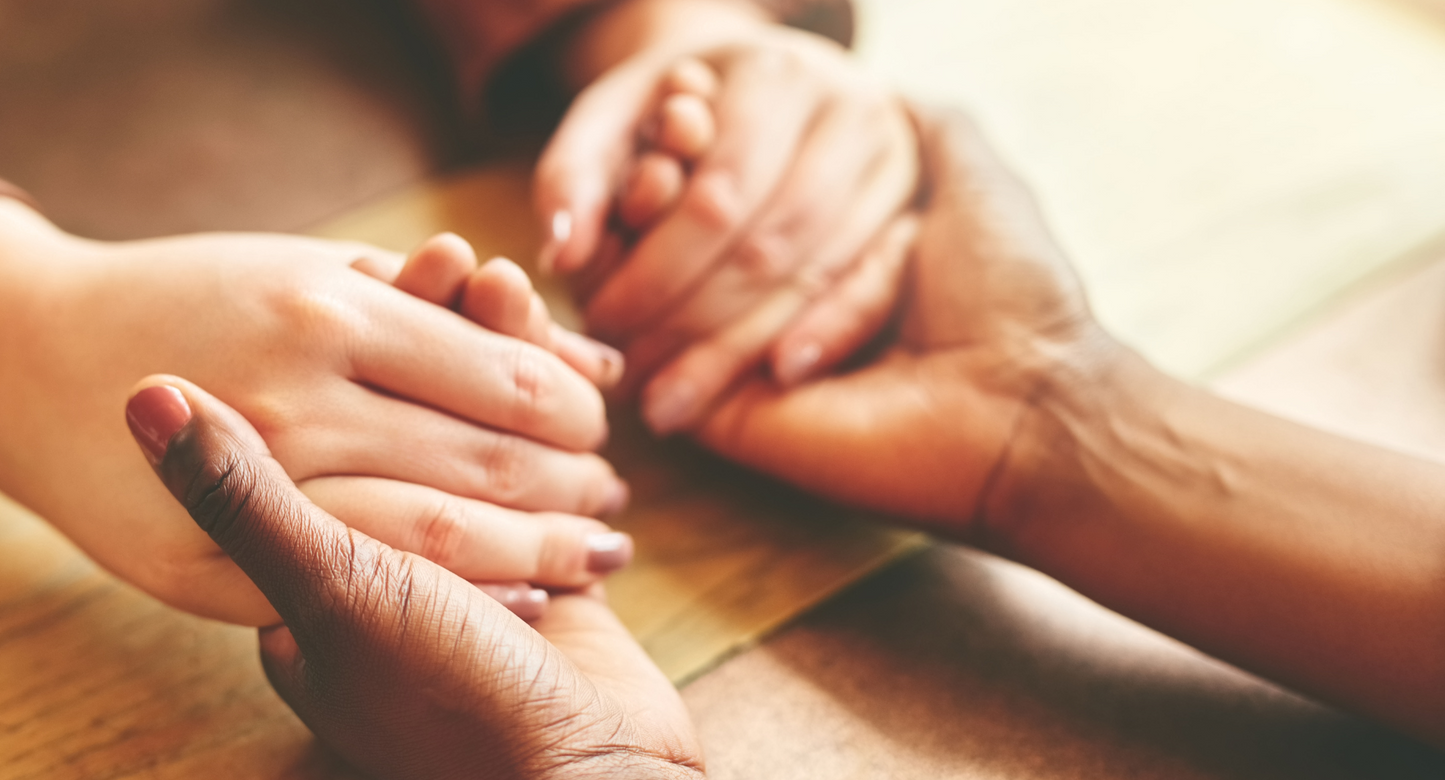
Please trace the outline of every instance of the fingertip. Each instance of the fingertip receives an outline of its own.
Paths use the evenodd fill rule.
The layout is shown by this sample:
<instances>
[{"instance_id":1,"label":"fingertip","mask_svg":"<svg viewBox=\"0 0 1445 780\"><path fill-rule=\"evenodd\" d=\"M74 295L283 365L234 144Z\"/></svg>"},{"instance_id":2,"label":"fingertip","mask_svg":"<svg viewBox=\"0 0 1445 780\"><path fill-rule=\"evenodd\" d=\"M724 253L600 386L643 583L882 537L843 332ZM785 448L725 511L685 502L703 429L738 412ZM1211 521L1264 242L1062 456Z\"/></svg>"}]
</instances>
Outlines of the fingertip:
<instances>
[{"instance_id":1,"label":"fingertip","mask_svg":"<svg viewBox=\"0 0 1445 780\"><path fill-rule=\"evenodd\" d=\"M445 307L453 306L467 278L477 267L477 256L471 244L455 233L445 232L429 237L411 252L393 283L399 289L423 300Z\"/></svg>"},{"instance_id":2,"label":"fingertip","mask_svg":"<svg viewBox=\"0 0 1445 780\"><path fill-rule=\"evenodd\" d=\"M273 625L258 629L258 640L264 664L291 669L301 657L300 649L291 630L284 624Z\"/></svg>"},{"instance_id":3,"label":"fingertip","mask_svg":"<svg viewBox=\"0 0 1445 780\"><path fill-rule=\"evenodd\" d=\"M719 80L715 70L705 62L695 57L686 57L675 64L668 73L664 83L664 89L671 93L686 93L708 100L715 97L719 87Z\"/></svg>"},{"instance_id":4,"label":"fingertip","mask_svg":"<svg viewBox=\"0 0 1445 780\"><path fill-rule=\"evenodd\" d=\"M507 258L497 257L486 262L472 274L465 284L460 308L462 315L485 328L504 335L519 338L524 337L531 314L533 290L530 279L521 267Z\"/></svg>"},{"instance_id":5,"label":"fingertip","mask_svg":"<svg viewBox=\"0 0 1445 780\"><path fill-rule=\"evenodd\" d=\"M152 466L158 466L164 458L172 439L193 419L193 411L187 398L173 382L171 377L157 376L144 379L133 392L126 405L126 422L132 434Z\"/></svg>"},{"instance_id":6,"label":"fingertip","mask_svg":"<svg viewBox=\"0 0 1445 780\"><path fill-rule=\"evenodd\" d=\"M479 270L496 275L505 282L509 290L520 296L530 297L533 291L532 279L519 264L504 256L496 256L485 262Z\"/></svg>"},{"instance_id":7,"label":"fingertip","mask_svg":"<svg viewBox=\"0 0 1445 780\"><path fill-rule=\"evenodd\" d=\"M700 394L698 388L690 381L684 378L659 377L648 383L642 394L641 409L643 421L656 437L666 437L687 429L696 416Z\"/></svg>"},{"instance_id":8,"label":"fingertip","mask_svg":"<svg viewBox=\"0 0 1445 780\"><path fill-rule=\"evenodd\" d=\"M557 271L560 262L567 254L568 246L572 238L575 218L570 210L560 209L551 213L547 220L547 238L537 258L537 267L540 273L551 275Z\"/></svg>"},{"instance_id":9,"label":"fingertip","mask_svg":"<svg viewBox=\"0 0 1445 780\"><path fill-rule=\"evenodd\" d=\"M627 227L639 231L648 227L669 210L679 199L684 188L686 175L681 162L675 156L649 151L640 157L619 198L618 207L618 216Z\"/></svg>"},{"instance_id":10,"label":"fingertip","mask_svg":"<svg viewBox=\"0 0 1445 780\"><path fill-rule=\"evenodd\" d=\"M812 377L820 366L824 354L823 346L816 340L808 338L784 339L778 346L773 357L772 365L773 375L778 384L785 388L796 387Z\"/></svg>"},{"instance_id":11,"label":"fingertip","mask_svg":"<svg viewBox=\"0 0 1445 780\"><path fill-rule=\"evenodd\" d=\"M657 132L657 147L687 161L695 161L703 156L714 143L716 132L716 122L710 105L703 99L691 94L675 94L665 99L660 110L661 121Z\"/></svg>"},{"instance_id":12,"label":"fingertip","mask_svg":"<svg viewBox=\"0 0 1445 780\"><path fill-rule=\"evenodd\" d=\"M554 323L551 327L552 344L559 357L588 379L600 390L609 390L617 386L625 373L625 358L621 352L610 346L564 328Z\"/></svg>"},{"instance_id":13,"label":"fingertip","mask_svg":"<svg viewBox=\"0 0 1445 780\"><path fill-rule=\"evenodd\" d=\"M609 575L630 565L635 555L635 542L629 534L614 531L605 533L589 535L586 540L587 552L587 569L590 573L602 576Z\"/></svg>"},{"instance_id":14,"label":"fingertip","mask_svg":"<svg viewBox=\"0 0 1445 780\"><path fill-rule=\"evenodd\" d=\"M546 614L550 601L550 595L547 591L532 587L525 583L472 583L481 591L524 621L530 622L540 619Z\"/></svg>"},{"instance_id":15,"label":"fingertip","mask_svg":"<svg viewBox=\"0 0 1445 780\"><path fill-rule=\"evenodd\" d=\"M305 689L301 682L301 672L303 664L303 656L291 629L283 624L259 628L258 633L259 653L264 673L281 698L301 713L304 702L302 698Z\"/></svg>"}]
</instances>

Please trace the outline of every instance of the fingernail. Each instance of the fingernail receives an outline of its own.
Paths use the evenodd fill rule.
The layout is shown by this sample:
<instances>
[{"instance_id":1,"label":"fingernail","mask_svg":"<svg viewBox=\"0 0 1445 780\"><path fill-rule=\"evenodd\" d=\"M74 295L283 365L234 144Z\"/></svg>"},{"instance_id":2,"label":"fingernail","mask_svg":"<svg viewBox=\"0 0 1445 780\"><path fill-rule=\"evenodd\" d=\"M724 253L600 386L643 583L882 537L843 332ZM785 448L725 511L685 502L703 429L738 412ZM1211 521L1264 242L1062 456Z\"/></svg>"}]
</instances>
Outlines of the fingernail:
<instances>
[{"instance_id":1,"label":"fingernail","mask_svg":"<svg viewBox=\"0 0 1445 780\"><path fill-rule=\"evenodd\" d=\"M811 341L794 348L785 350L778 361L774 371L777 382L784 387L796 386L809 377L822 358L822 348L820 344Z\"/></svg>"},{"instance_id":2,"label":"fingernail","mask_svg":"<svg viewBox=\"0 0 1445 780\"><path fill-rule=\"evenodd\" d=\"M539 619L543 616L551 598L546 590L524 587L509 588L499 593L494 593L493 597L517 616L525 621L533 621Z\"/></svg>"},{"instance_id":3,"label":"fingernail","mask_svg":"<svg viewBox=\"0 0 1445 780\"><path fill-rule=\"evenodd\" d=\"M538 270L545 274L550 274L554 272L557 261L563 249L571 237L573 230L573 218L570 212L565 210L559 210L553 214L550 223L550 235L538 258Z\"/></svg>"},{"instance_id":4,"label":"fingernail","mask_svg":"<svg viewBox=\"0 0 1445 780\"><path fill-rule=\"evenodd\" d=\"M622 353L616 349L595 340L588 339L596 350L602 367L598 380L599 389L610 389L616 386L621 380L625 371L625 359Z\"/></svg>"},{"instance_id":5,"label":"fingernail","mask_svg":"<svg viewBox=\"0 0 1445 780\"><path fill-rule=\"evenodd\" d=\"M643 413L645 421L654 434L658 436L665 436L682 429L691 420L696 402L697 392L689 382L677 381L659 391L651 393L647 399Z\"/></svg>"},{"instance_id":6,"label":"fingernail","mask_svg":"<svg viewBox=\"0 0 1445 780\"><path fill-rule=\"evenodd\" d=\"M588 556L587 564L589 572L606 575L626 567L632 560L634 553L634 543L629 534L618 532L591 535L587 538Z\"/></svg>"},{"instance_id":7,"label":"fingernail","mask_svg":"<svg viewBox=\"0 0 1445 780\"><path fill-rule=\"evenodd\" d=\"M617 514L624 510L630 502L631 496L630 488L626 482L618 480L612 486L606 499L599 510L599 517L609 517Z\"/></svg>"},{"instance_id":8,"label":"fingernail","mask_svg":"<svg viewBox=\"0 0 1445 780\"><path fill-rule=\"evenodd\" d=\"M127 422L134 437L142 446L151 464L156 465L163 459L171 439L192 418L192 412L186 400L179 390L171 386L159 385L143 389L129 400L126 411Z\"/></svg>"},{"instance_id":9,"label":"fingernail","mask_svg":"<svg viewBox=\"0 0 1445 780\"><path fill-rule=\"evenodd\" d=\"M524 593L520 593L518 598L511 608L518 617L528 622L540 619L545 613L550 601L550 597L547 591L539 589L530 589Z\"/></svg>"}]
</instances>

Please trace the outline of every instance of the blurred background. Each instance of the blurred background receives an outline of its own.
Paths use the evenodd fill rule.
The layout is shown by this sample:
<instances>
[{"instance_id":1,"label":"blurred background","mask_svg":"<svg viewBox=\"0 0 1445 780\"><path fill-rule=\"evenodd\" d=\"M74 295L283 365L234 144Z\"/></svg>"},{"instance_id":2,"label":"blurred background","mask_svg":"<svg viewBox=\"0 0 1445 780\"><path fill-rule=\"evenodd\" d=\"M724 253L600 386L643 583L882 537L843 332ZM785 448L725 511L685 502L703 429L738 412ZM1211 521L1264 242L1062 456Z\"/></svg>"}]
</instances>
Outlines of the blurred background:
<instances>
[{"instance_id":1,"label":"blurred background","mask_svg":"<svg viewBox=\"0 0 1445 780\"><path fill-rule=\"evenodd\" d=\"M1107 325L1165 367L1263 408L1430 457L1445 458L1445 0L859 0L858 56L914 97L966 105L1038 192ZM833 599L766 643L727 662L685 689L718 777L1439 777L1440 756L1402 738L1259 682L1099 609L1042 576L961 549L936 547ZM62 228L98 239L134 238L200 230L311 231L500 156L462 126L435 47L387 0L0 0L0 175L30 190ZM198 713L240 702L247 725L217 717L240 751L296 750L302 777L331 772L249 665L235 697L193 703ZM199 658L215 650L168 628L182 619L147 601L155 645ZM124 732L118 742L139 777L163 776ZM252 664L252 638L241 635L222 665ZM173 696L192 690L191 661L176 663ZM177 754L214 769L207 746L178 745Z\"/></svg>"},{"instance_id":2,"label":"blurred background","mask_svg":"<svg viewBox=\"0 0 1445 780\"><path fill-rule=\"evenodd\" d=\"M1445 4L1438 0L1224 0L1160 3L1143 0L860 0L859 55L911 95L969 106L1042 196L1051 218L1081 267L1104 321L1169 369L1199 378L1215 375L1372 275L1415 256L1445 232ZM460 127L435 47L387 0L0 0L0 174L31 190L61 227L96 238L126 238L211 229L303 230L421 179L489 153Z\"/></svg>"}]
</instances>

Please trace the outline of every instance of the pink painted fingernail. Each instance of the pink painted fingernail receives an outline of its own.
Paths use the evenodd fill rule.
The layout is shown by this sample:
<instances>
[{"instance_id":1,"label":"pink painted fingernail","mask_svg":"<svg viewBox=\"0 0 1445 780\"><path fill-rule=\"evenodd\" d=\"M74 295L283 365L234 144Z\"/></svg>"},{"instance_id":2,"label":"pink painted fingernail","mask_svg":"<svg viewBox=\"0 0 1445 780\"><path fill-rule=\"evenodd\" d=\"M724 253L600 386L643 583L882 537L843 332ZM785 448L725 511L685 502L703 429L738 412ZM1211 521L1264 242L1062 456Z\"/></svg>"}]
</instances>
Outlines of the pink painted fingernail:
<instances>
[{"instance_id":1,"label":"pink painted fingernail","mask_svg":"<svg viewBox=\"0 0 1445 780\"><path fill-rule=\"evenodd\" d=\"M545 274L552 274L556 269L558 260L562 252L572 235L574 226L572 213L565 210L559 210L552 215L550 222L550 235L538 258L538 270Z\"/></svg>"},{"instance_id":2,"label":"pink painted fingernail","mask_svg":"<svg viewBox=\"0 0 1445 780\"><path fill-rule=\"evenodd\" d=\"M173 436L191 420L192 412L185 398L178 389L170 386L160 385L146 388L135 394L127 404L126 415L128 425L134 437L141 445L152 465L157 465L163 458Z\"/></svg>"},{"instance_id":3,"label":"pink painted fingernail","mask_svg":"<svg viewBox=\"0 0 1445 780\"><path fill-rule=\"evenodd\" d=\"M625 567L632 561L634 554L634 543L629 534L618 532L591 535L586 539L588 550L587 568L591 573L602 575L609 574Z\"/></svg>"},{"instance_id":4,"label":"pink painted fingernail","mask_svg":"<svg viewBox=\"0 0 1445 780\"><path fill-rule=\"evenodd\" d=\"M822 359L822 346L816 342L808 341L797 347L785 350L777 362L774 372L777 383L784 387L792 387L801 383L809 377Z\"/></svg>"},{"instance_id":5,"label":"pink painted fingernail","mask_svg":"<svg viewBox=\"0 0 1445 780\"><path fill-rule=\"evenodd\" d=\"M544 615L551 598L546 591L525 585L513 586L494 586L482 585L481 589L521 619L529 622L539 619Z\"/></svg>"},{"instance_id":6,"label":"pink painted fingernail","mask_svg":"<svg viewBox=\"0 0 1445 780\"><path fill-rule=\"evenodd\" d=\"M695 412L698 394L691 382L675 381L661 390L650 393L644 404L643 414L644 420L655 435L666 436L683 429L691 420Z\"/></svg>"},{"instance_id":7,"label":"pink painted fingernail","mask_svg":"<svg viewBox=\"0 0 1445 780\"><path fill-rule=\"evenodd\" d=\"M513 602L507 606L519 617L528 622L540 619L545 613L550 601L550 597L547 591L534 588L519 592Z\"/></svg>"}]
</instances>

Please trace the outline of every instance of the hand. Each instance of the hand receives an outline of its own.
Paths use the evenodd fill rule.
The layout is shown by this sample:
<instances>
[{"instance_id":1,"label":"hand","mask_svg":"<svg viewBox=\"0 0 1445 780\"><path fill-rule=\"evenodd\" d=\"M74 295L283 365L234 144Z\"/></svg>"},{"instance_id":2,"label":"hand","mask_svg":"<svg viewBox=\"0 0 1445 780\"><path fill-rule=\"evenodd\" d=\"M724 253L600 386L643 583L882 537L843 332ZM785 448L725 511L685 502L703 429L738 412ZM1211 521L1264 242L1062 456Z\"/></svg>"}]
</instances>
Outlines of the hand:
<instances>
[{"instance_id":1,"label":"hand","mask_svg":"<svg viewBox=\"0 0 1445 780\"><path fill-rule=\"evenodd\" d=\"M1027 194L990 153L966 121L955 117L921 116L925 168L932 182L897 337L882 355L862 368L787 391L761 381L748 385L706 421L699 437L722 453L832 497L903 515L955 539L973 542L1040 571L1121 614L1288 687L1382 720L1437 745L1445 744L1445 629L1440 550L1445 549L1445 471L1440 465L1350 441L1238 406L1165 375L1106 335L1091 317L1077 283ZM850 300L854 318L866 320L889 308L888 291L858 289Z\"/></svg>"},{"instance_id":2,"label":"hand","mask_svg":"<svg viewBox=\"0 0 1445 780\"><path fill-rule=\"evenodd\" d=\"M605 462L590 452L607 434L600 396L588 382L546 351L486 330L350 269L358 258L396 267L401 259L366 246L279 236L215 235L119 244L91 243L62 234L18 204L0 204L1 362L8 374L0 389L0 477L5 491L46 517L101 564L172 605L211 617L259 625L276 621L275 614L257 590L152 482L118 418L121 401L137 377L168 368L204 378L270 436L276 455L305 490L348 523L395 545L432 557L470 580L582 587L625 560L629 544L586 515L602 514L626 501L626 489ZM498 594L524 603L539 594L516 585Z\"/></svg>"},{"instance_id":3,"label":"hand","mask_svg":"<svg viewBox=\"0 0 1445 780\"><path fill-rule=\"evenodd\" d=\"M703 775L700 750L680 697L602 602L599 586L584 594L559 596L534 630L445 569L351 529L309 501L270 455L257 431L229 407L188 382L172 377L153 377L143 381L127 412L155 435L140 438L164 483L198 523L259 587L286 623L259 632L263 666L280 695L324 742L365 773L380 778L504 777L509 778L698 778Z\"/></svg>"},{"instance_id":4,"label":"hand","mask_svg":"<svg viewBox=\"0 0 1445 780\"><path fill-rule=\"evenodd\" d=\"M765 362L769 348L814 300L870 256L897 245L882 230L913 198L918 167L914 135L904 108L889 92L859 72L839 47L816 36L761 25L732 41L685 52L644 50L614 69L581 94L538 165L537 204L553 228L553 240L543 257L562 272L583 272L588 328L625 348L631 373L640 381L657 374L643 394L644 415L657 432L689 428L736 379ZM715 80L709 106L716 136L695 163L681 155L690 168L675 207L657 222L615 213L614 196L633 170L660 167L652 150L637 157L637 134L659 114L676 113L678 70L695 62L705 65ZM816 348L771 355L774 371L792 381L818 369ZM620 218L627 225L652 224L641 236L607 234ZM623 194L622 207L630 207L634 183ZM837 318L814 315L816 326Z\"/></svg>"},{"instance_id":5,"label":"hand","mask_svg":"<svg viewBox=\"0 0 1445 780\"><path fill-rule=\"evenodd\" d=\"M906 287L859 284L838 291L834 304L841 322L861 323L866 331L887 319L901 297L903 307L898 334L878 358L861 368L788 390L760 378L744 386L702 424L698 438L720 453L833 498L905 516L949 535L963 535L984 511L989 488L1003 468L1020 416L1038 390L1076 364L1098 360L1116 348L1094 323L1072 270L1051 238L1030 195L991 152L965 117L919 114L924 167L930 186ZM806 323L792 336L808 339Z\"/></svg>"}]
</instances>

